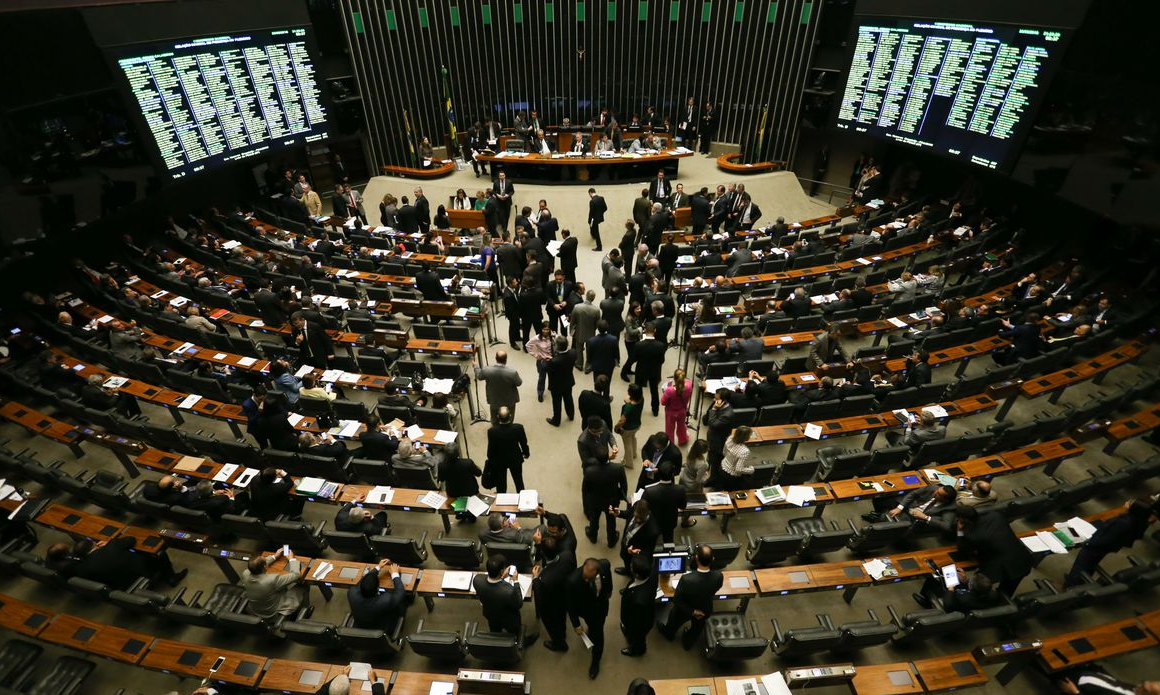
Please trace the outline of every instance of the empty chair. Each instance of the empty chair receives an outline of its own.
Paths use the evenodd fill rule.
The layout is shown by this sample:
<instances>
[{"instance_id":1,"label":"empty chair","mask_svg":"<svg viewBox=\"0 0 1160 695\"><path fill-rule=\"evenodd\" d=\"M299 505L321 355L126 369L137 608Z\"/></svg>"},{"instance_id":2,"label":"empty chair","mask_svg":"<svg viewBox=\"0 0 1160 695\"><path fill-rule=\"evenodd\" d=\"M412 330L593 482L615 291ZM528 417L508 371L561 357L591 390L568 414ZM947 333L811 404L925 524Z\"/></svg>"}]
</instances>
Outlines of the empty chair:
<instances>
[{"instance_id":1,"label":"empty chair","mask_svg":"<svg viewBox=\"0 0 1160 695\"><path fill-rule=\"evenodd\" d=\"M427 377L427 363L420 361L399 359L395 363L394 367L398 375L421 380Z\"/></svg>"},{"instance_id":2,"label":"empty chair","mask_svg":"<svg viewBox=\"0 0 1160 695\"><path fill-rule=\"evenodd\" d=\"M478 569L482 561L483 551L477 539L445 539L441 532L438 537L430 542L431 551L439 561L448 566L459 569Z\"/></svg>"},{"instance_id":3,"label":"empty chair","mask_svg":"<svg viewBox=\"0 0 1160 695\"><path fill-rule=\"evenodd\" d=\"M315 555L325 550L327 546L326 539L321 535L326 522L322 521L314 528L307 522L277 521L270 521L265 526L271 540L275 545L288 545L296 552L308 555Z\"/></svg>"},{"instance_id":4,"label":"empty chair","mask_svg":"<svg viewBox=\"0 0 1160 695\"><path fill-rule=\"evenodd\" d=\"M407 642L413 652L422 656L440 661L451 662L461 661L466 655L466 649L460 632L424 630L424 621L420 620L417 627L416 631L407 637ZM465 634L470 625L464 627Z\"/></svg>"},{"instance_id":5,"label":"empty chair","mask_svg":"<svg viewBox=\"0 0 1160 695\"><path fill-rule=\"evenodd\" d=\"M860 475L879 475L901 467L910 455L910 448L905 445L899 445L873 449L870 460Z\"/></svg>"},{"instance_id":6,"label":"empty chair","mask_svg":"<svg viewBox=\"0 0 1160 695\"><path fill-rule=\"evenodd\" d=\"M428 557L426 546L427 534L425 530L418 540L409 537L378 535L369 537L369 540L376 554L380 557L390 558L401 565L411 567L420 567L425 563Z\"/></svg>"},{"instance_id":7,"label":"empty chair","mask_svg":"<svg viewBox=\"0 0 1160 695\"><path fill-rule=\"evenodd\" d=\"M485 662L499 664L513 664L519 662L522 657L526 628L521 628L521 633L517 635L501 632L478 632L478 623L473 622L468 626L465 634L464 645L467 652L474 658Z\"/></svg>"},{"instance_id":8,"label":"empty chair","mask_svg":"<svg viewBox=\"0 0 1160 695\"><path fill-rule=\"evenodd\" d=\"M813 479L816 474L820 464L820 459L801 459L787 460L782 463L776 475L776 483L780 485L798 485Z\"/></svg>"},{"instance_id":9,"label":"empty chair","mask_svg":"<svg viewBox=\"0 0 1160 695\"><path fill-rule=\"evenodd\" d=\"M940 440L926 441L921 443L911 456L906 467L913 470L928 467L933 465L952 462L966 458L959 455L960 442L956 439L945 438Z\"/></svg>"},{"instance_id":10,"label":"empty chair","mask_svg":"<svg viewBox=\"0 0 1160 695\"><path fill-rule=\"evenodd\" d=\"M736 362L717 362L706 365L706 378L711 379L718 379L728 377L736 377L740 368L740 363Z\"/></svg>"},{"instance_id":11,"label":"empty chair","mask_svg":"<svg viewBox=\"0 0 1160 695\"><path fill-rule=\"evenodd\" d=\"M1024 488L1025 494L1020 496L1017 490L1012 490L1012 496L1003 508L1003 513L1008 519L1025 518L1035 518L1043 515L1052 505L1053 501L1047 494L1035 492L1028 488Z\"/></svg>"},{"instance_id":12,"label":"empty chair","mask_svg":"<svg viewBox=\"0 0 1160 695\"><path fill-rule=\"evenodd\" d=\"M83 686L85 680L96 667L96 664L88 660L70 656L60 656L55 663L30 685L27 690L28 695L73 695L73 693L84 692Z\"/></svg>"},{"instance_id":13,"label":"empty chair","mask_svg":"<svg viewBox=\"0 0 1160 695\"><path fill-rule=\"evenodd\" d=\"M746 551L746 558L753 567L766 567L783 561L791 556L796 555L800 552L806 539L806 535L799 533L790 533L762 535L755 538L751 531L747 531L748 545Z\"/></svg>"},{"instance_id":14,"label":"empty chair","mask_svg":"<svg viewBox=\"0 0 1160 695\"><path fill-rule=\"evenodd\" d=\"M427 468L391 467L391 473L394 485L401 488L432 490L439 490L439 483L436 477L436 470Z\"/></svg>"},{"instance_id":15,"label":"empty chair","mask_svg":"<svg viewBox=\"0 0 1160 695\"><path fill-rule=\"evenodd\" d=\"M230 632L245 635L260 637L268 637L274 635L279 626L285 620L286 616L278 615L274 618L266 619L243 612L233 611L221 611L216 616L219 627Z\"/></svg>"},{"instance_id":16,"label":"empty chair","mask_svg":"<svg viewBox=\"0 0 1160 695\"><path fill-rule=\"evenodd\" d=\"M327 622L312 620L285 620L281 626L281 630L287 639L302 644L328 649L336 649L341 648L342 644L338 636L336 625Z\"/></svg>"},{"instance_id":17,"label":"empty chair","mask_svg":"<svg viewBox=\"0 0 1160 695\"><path fill-rule=\"evenodd\" d=\"M849 397L842 400L839 415L843 417L868 414L877 411L877 401L873 394L862 395Z\"/></svg>"},{"instance_id":18,"label":"empty chair","mask_svg":"<svg viewBox=\"0 0 1160 695\"><path fill-rule=\"evenodd\" d=\"M791 519L787 526L787 532L793 534L801 534L806 536L806 541L798 556L806 557L833 551L845 547L854 534L853 528L840 528L838 524L832 520L827 524L825 520L812 517Z\"/></svg>"},{"instance_id":19,"label":"empty chair","mask_svg":"<svg viewBox=\"0 0 1160 695\"><path fill-rule=\"evenodd\" d=\"M759 409L756 426L760 427L774 425L787 424L793 421L793 416L796 406L794 403L783 403L783 404L763 406Z\"/></svg>"},{"instance_id":20,"label":"empty chair","mask_svg":"<svg viewBox=\"0 0 1160 695\"><path fill-rule=\"evenodd\" d=\"M12 692L20 692L30 680L37 660L43 652L42 647L19 639L11 639L0 648L0 683L4 683L6 688L10 688Z\"/></svg>"},{"instance_id":21,"label":"empty chair","mask_svg":"<svg viewBox=\"0 0 1160 695\"><path fill-rule=\"evenodd\" d=\"M780 657L786 658L835 649L841 644L842 632L834 627L830 617L824 614L816 614L819 625L797 628L791 628L783 632L777 619L772 620L774 635L771 641L771 650Z\"/></svg>"},{"instance_id":22,"label":"empty chair","mask_svg":"<svg viewBox=\"0 0 1160 695\"><path fill-rule=\"evenodd\" d=\"M375 485L390 485L392 481L390 466L388 462L368 459L352 458L349 463L355 478L361 483Z\"/></svg>"},{"instance_id":23,"label":"empty chair","mask_svg":"<svg viewBox=\"0 0 1160 695\"><path fill-rule=\"evenodd\" d=\"M967 623L964 629L1007 628L1020 617L1020 609L1008 599L1005 602L999 605L971 610L967 614ZM1126 592L1126 586L1120 584Z\"/></svg>"},{"instance_id":24,"label":"empty chair","mask_svg":"<svg viewBox=\"0 0 1160 695\"><path fill-rule=\"evenodd\" d=\"M705 634L706 643L705 656L712 661L736 661L760 658L770 643L759 632L756 621L747 621L744 613L739 611L732 612L715 612L706 619Z\"/></svg>"},{"instance_id":25,"label":"empty chair","mask_svg":"<svg viewBox=\"0 0 1160 695\"><path fill-rule=\"evenodd\" d=\"M1039 620L1060 615L1089 604L1090 600L1087 594L1083 590L1081 585L1061 591L1055 587L1051 581L1046 579L1039 579L1034 581L1037 589L1015 596L1014 601L1019 610L1020 619L1034 616Z\"/></svg>"},{"instance_id":26,"label":"empty chair","mask_svg":"<svg viewBox=\"0 0 1160 695\"><path fill-rule=\"evenodd\" d=\"M71 591L98 604L106 599L110 592L110 587L103 583L75 576L67 579L65 583L67 588Z\"/></svg>"},{"instance_id":27,"label":"empty chair","mask_svg":"<svg viewBox=\"0 0 1160 695\"><path fill-rule=\"evenodd\" d=\"M446 409L436 408L416 407L414 411L416 422L420 427L427 429L436 429L449 430L453 428L450 414Z\"/></svg>"},{"instance_id":28,"label":"empty chair","mask_svg":"<svg viewBox=\"0 0 1160 695\"><path fill-rule=\"evenodd\" d=\"M322 535L326 543L333 551L358 557L369 561L377 558L366 534L358 532L351 532L332 530L326 530Z\"/></svg>"},{"instance_id":29,"label":"empty chair","mask_svg":"<svg viewBox=\"0 0 1160 695\"><path fill-rule=\"evenodd\" d=\"M820 479L827 482L846 479L858 476L868 465L873 455L871 451L860 450L856 451L843 451L834 447L824 447L817 451L821 463L820 472Z\"/></svg>"},{"instance_id":30,"label":"empty chair","mask_svg":"<svg viewBox=\"0 0 1160 695\"><path fill-rule=\"evenodd\" d=\"M723 570L737 558L741 551L741 544L734 541L731 534L727 534L725 540L712 540L702 541L702 544L709 546L712 550L713 554L713 560L712 569ZM687 536L684 541L686 547L694 547L691 540Z\"/></svg>"},{"instance_id":31,"label":"empty chair","mask_svg":"<svg viewBox=\"0 0 1160 695\"><path fill-rule=\"evenodd\" d=\"M148 588L132 588L128 591L115 590L109 591L108 600L115 605L125 610L142 615L159 616L164 608L170 603L183 595L184 589L180 590L176 597L172 599L165 594L147 589Z\"/></svg>"},{"instance_id":32,"label":"empty chair","mask_svg":"<svg viewBox=\"0 0 1160 695\"><path fill-rule=\"evenodd\" d=\"M443 336L442 331L438 325L417 323L413 323L411 327L412 333L416 339L425 340L442 340Z\"/></svg>"},{"instance_id":33,"label":"empty chair","mask_svg":"<svg viewBox=\"0 0 1160 695\"><path fill-rule=\"evenodd\" d=\"M261 519L247 515L223 514L221 518L220 529L225 533L255 540L265 543L269 542L269 536Z\"/></svg>"},{"instance_id":34,"label":"empty chair","mask_svg":"<svg viewBox=\"0 0 1160 695\"><path fill-rule=\"evenodd\" d=\"M213 628L216 624L216 615L220 612L239 610L245 601L245 589L236 585L221 583L214 587L204 603L198 603L203 593L198 591L187 603L179 596L162 608L162 614L166 619L186 624Z\"/></svg>"},{"instance_id":35,"label":"empty chair","mask_svg":"<svg viewBox=\"0 0 1160 695\"><path fill-rule=\"evenodd\" d=\"M894 644L904 645L958 632L964 628L967 619L965 614L957 611L947 613L939 609L927 609L908 613L900 617L892 606L888 606L888 610L898 631L892 639Z\"/></svg>"},{"instance_id":36,"label":"empty chair","mask_svg":"<svg viewBox=\"0 0 1160 695\"><path fill-rule=\"evenodd\" d=\"M381 657L389 657L401 651L403 642L403 637L402 633L405 626L405 620L401 618L397 620L393 628L388 630L356 627L350 624L352 620L349 614L343 625L337 627L336 632L342 648L347 650L359 652L372 652Z\"/></svg>"},{"instance_id":37,"label":"empty chair","mask_svg":"<svg viewBox=\"0 0 1160 695\"><path fill-rule=\"evenodd\" d=\"M843 652L880 645L889 642L897 630L896 626L889 622L884 624L880 622L874 610L868 609L870 620L856 621L841 624L838 629L842 632L842 639L840 644L834 651Z\"/></svg>"},{"instance_id":38,"label":"empty chair","mask_svg":"<svg viewBox=\"0 0 1160 695\"><path fill-rule=\"evenodd\" d=\"M847 547L855 553L865 553L876 552L905 538L911 531L912 526L909 520L898 520L894 521L879 522L860 527L854 527L851 521L851 527L855 529L854 536L847 542Z\"/></svg>"},{"instance_id":39,"label":"empty chair","mask_svg":"<svg viewBox=\"0 0 1160 695\"><path fill-rule=\"evenodd\" d=\"M530 543L514 543L495 541L490 541L485 544L487 556L501 555L521 573L530 572L534 559L534 546Z\"/></svg>"}]
</instances>

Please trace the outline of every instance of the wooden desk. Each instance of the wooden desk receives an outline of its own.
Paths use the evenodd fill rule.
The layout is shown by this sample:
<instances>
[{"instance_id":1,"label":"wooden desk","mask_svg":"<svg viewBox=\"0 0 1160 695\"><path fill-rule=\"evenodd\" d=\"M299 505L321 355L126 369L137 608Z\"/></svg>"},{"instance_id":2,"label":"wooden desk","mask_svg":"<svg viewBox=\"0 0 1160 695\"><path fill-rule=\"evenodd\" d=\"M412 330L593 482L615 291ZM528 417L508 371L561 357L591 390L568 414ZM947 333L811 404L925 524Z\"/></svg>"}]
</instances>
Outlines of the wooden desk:
<instances>
[{"instance_id":1,"label":"wooden desk","mask_svg":"<svg viewBox=\"0 0 1160 695\"><path fill-rule=\"evenodd\" d=\"M446 160L441 162L437 160L431 160L433 166L425 167L407 167L392 165L386 165L379 167L382 174L408 178L431 179L443 177L455 172L456 166L453 160Z\"/></svg>"},{"instance_id":2,"label":"wooden desk","mask_svg":"<svg viewBox=\"0 0 1160 695\"><path fill-rule=\"evenodd\" d=\"M857 695L905 695L911 693L923 693L923 687L911 663L901 662L890 664L873 664L856 667L855 676L849 685L851 692Z\"/></svg>"},{"instance_id":3,"label":"wooden desk","mask_svg":"<svg viewBox=\"0 0 1160 695\"><path fill-rule=\"evenodd\" d=\"M484 215L482 210L463 210L447 208L447 213L450 224L456 228L475 228L485 225Z\"/></svg>"},{"instance_id":4,"label":"wooden desk","mask_svg":"<svg viewBox=\"0 0 1160 695\"><path fill-rule=\"evenodd\" d=\"M936 693L981 685L987 682L988 678L975 658L969 653L961 653L916 661L912 664L927 693Z\"/></svg>"},{"instance_id":5,"label":"wooden desk","mask_svg":"<svg viewBox=\"0 0 1160 695\"><path fill-rule=\"evenodd\" d=\"M779 170L782 163L771 161L758 162L747 164L741 163L736 160L740 160L742 156L740 153L729 153L716 158L716 164L719 170L732 174L751 174L762 173Z\"/></svg>"},{"instance_id":6,"label":"wooden desk","mask_svg":"<svg viewBox=\"0 0 1160 695\"><path fill-rule=\"evenodd\" d=\"M453 570L431 569L424 569L420 574L417 584L417 591L418 595L426 597L476 599L476 594L470 590L445 590L442 586L445 573ZM531 601L534 592L530 588L524 600ZM486 576L486 572L469 570L463 570L472 572L476 575Z\"/></svg>"},{"instance_id":7,"label":"wooden desk","mask_svg":"<svg viewBox=\"0 0 1160 695\"><path fill-rule=\"evenodd\" d=\"M1160 426L1160 404L1156 404L1125 417L1111 422L1103 432L1104 437L1108 440L1108 444L1102 450L1110 455L1122 441L1148 432Z\"/></svg>"},{"instance_id":8,"label":"wooden desk","mask_svg":"<svg viewBox=\"0 0 1160 695\"><path fill-rule=\"evenodd\" d=\"M1043 646L1039 653L1039 663L1047 671L1054 672L1107 658L1115 655L1153 646L1158 643L1156 636L1149 632L1144 622L1134 617L1096 626L1090 626L1083 629L1042 639ZM1156 625L1156 611L1148 619Z\"/></svg>"},{"instance_id":9,"label":"wooden desk","mask_svg":"<svg viewBox=\"0 0 1160 695\"><path fill-rule=\"evenodd\" d=\"M184 677L199 678L210 678L210 668L219 656L226 659L212 677L212 681L235 685L246 688L256 688L266 668L268 658L214 647L164 639L156 639L140 663L143 667Z\"/></svg>"},{"instance_id":10,"label":"wooden desk","mask_svg":"<svg viewBox=\"0 0 1160 695\"><path fill-rule=\"evenodd\" d=\"M0 628L4 628L29 637L36 637L41 633L54 617L53 613L6 595L0 595Z\"/></svg>"},{"instance_id":11,"label":"wooden desk","mask_svg":"<svg viewBox=\"0 0 1160 695\"><path fill-rule=\"evenodd\" d=\"M688 695L688 689L692 687L706 688L709 695L724 695L724 691L718 691L713 677L702 677L700 678L672 679L654 679L649 681L650 685L654 688L656 695Z\"/></svg>"},{"instance_id":12,"label":"wooden desk","mask_svg":"<svg viewBox=\"0 0 1160 695\"><path fill-rule=\"evenodd\" d=\"M122 523L110 520L79 510L59 504L52 504L44 509L36 518L36 522L42 525L58 529L72 535L91 539L95 541L108 541L118 536L125 527Z\"/></svg>"},{"instance_id":13,"label":"wooden desk","mask_svg":"<svg viewBox=\"0 0 1160 695\"><path fill-rule=\"evenodd\" d=\"M609 168L609 172L616 176L623 168L630 176L636 168L642 176L647 172L655 172L658 167L664 168L671 174L675 175L680 159L693 156L693 152L678 154L666 150L656 154L643 154L633 157L618 156L606 158L586 155L578 157L556 157L531 154L520 156L478 155L478 161L487 162L508 172L509 177L527 179L519 170L526 169L536 170L543 166L545 171L555 171L557 176L564 177L571 173L575 176L567 180L578 182L587 182L592 178L590 167Z\"/></svg>"},{"instance_id":14,"label":"wooden desk","mask_svg":"<svg viewBox=\"0 0 1160 695\"><path fill-rule=\"evenodd\" d=\"M413 672L398 672L397 678L390 695L429 695L433 684L439 682L452 684L454 688L453 693L459 693L456 675L448 673L444 674ZM384 671L389 679L390 671L376 669L376 673L382 681ZM352 692L357 692L356 688L352 687ZM361 683L361 681L353 681L352 683Z\"/></svg>"},{"instance_id":15,"label":"wooden desk","mask_svg":"<svg viewBox=\"0 0 1160 695\"><path fill-rule=\"evenodd\" d=\"M723 584L714 597L720 600L755 598L758 594L753 572L749 570L724 570L723 575ZM670 575L660 579L658 585L664 595L659 601L666 602L671 599L674 593L674 588L669 580L676 575ZM740 584L744 581L744 586L731 586L733 580Z\"/></svg>"},{"instance_id":16,"label":"wooden desk","mask_svg":"<svg viewBox=\"0 0 1160 695\"><path fill-rule=\"evenodd\" d=\"M1073 384L1089 379L1098 384L1107 371L1138 358L1146 352L1149 346L1139 340L1134 340L1066 369L1024 381L1020 391L1026 398L1035 398L1046 393L1052 392L1051 402L1056 402L1064 389Z\"/></svg>"},{"instance_id":17,"label":"wooden desk","mask_svg":"<svg viewBox=\"0 0 1160 695\"><path fill-rule=\"evenodd\" d=\"M20 426L30 432L41 435L68 446L74 455L79 458L85 453L78 447L83 438L78 428L66 422L61 421L16 402L8 401L0 409L0 416Z\"/></svg>"},{"instance_id":18,"label":"wooden desk","mask_svg":"<svg viewBox=\"0 0 1160 695\"><path fill-rule=\"evenodd\" d=\"M124 663L138 664L154 640L153 636L87 620L70 615L58 614L40 633L39 638L49 642Z\"/></svg>"},{"instance_id":19,"label":"wooden desk","mask_svg":"<svg viewBox=\"0 0 1160 695\"><path fill-rule=\"evenodd\" d=\"M314 695L320 687L336 676L346 672L346 665L279 659L272 659L267 662L266 670L261 679L260 688L265 691L279 691L285 693L298 693ZM390 673L385 668L383 672Z\"/></svg>"}]
</instances>

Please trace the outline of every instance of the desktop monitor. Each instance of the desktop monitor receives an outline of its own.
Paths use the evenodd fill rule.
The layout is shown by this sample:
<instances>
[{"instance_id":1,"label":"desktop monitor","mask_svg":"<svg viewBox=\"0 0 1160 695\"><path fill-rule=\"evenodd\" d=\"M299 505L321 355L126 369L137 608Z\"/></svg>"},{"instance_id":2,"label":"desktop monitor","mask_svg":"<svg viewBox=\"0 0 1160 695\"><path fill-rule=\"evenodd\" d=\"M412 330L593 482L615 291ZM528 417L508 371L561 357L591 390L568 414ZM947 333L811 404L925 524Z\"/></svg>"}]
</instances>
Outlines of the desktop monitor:
<instances>
[{"instance_id":1,"label":"desktop monitor","mask_svg":"<svg viewBox=\"0 0 1160 695\"><path fill-rule=\"evenodd\" d=\"M654 570L656 574L678 574L688 572L689 556L687 553L657 553L653 555L654 563Z\"/></svg>"}]
</instances>

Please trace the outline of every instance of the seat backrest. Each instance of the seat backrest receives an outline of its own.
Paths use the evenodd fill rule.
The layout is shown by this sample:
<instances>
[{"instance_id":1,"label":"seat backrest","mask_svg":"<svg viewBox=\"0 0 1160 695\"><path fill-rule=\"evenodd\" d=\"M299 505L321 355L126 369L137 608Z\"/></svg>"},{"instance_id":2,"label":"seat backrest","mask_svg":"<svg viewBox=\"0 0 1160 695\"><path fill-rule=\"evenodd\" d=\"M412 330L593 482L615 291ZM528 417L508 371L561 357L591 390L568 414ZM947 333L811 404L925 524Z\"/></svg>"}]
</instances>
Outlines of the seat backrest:
<instances>
[{"instance_id":1,"label":"seat backrest","mask_svg":"<svg viewBox=\"0 0 1160 695\"><path fill-rule=\"evenodd\" d=\"M805 540L805 535L796 533L762 535L756 539L756 543L750 546L746 554L746 558L754 567L765 567L782 561L799 552Z\"/></svg>"},{"instance_id":2,"label":"seat backrest","mask_svg":"<svg viewBox=\"0 0 1160 695\"><path fill-rule=\"evenodd\" d=\"M777 476L777 485L798 485L813 479L817 472L820 462L816 457L811 459L802 459L788 460L783 463Z\"/></svg>"},{"instance_id":3,"label":"seat backrest","mask_svg":"<svg viewBox=\"0 0 1160 695\"><path fill-rule=\"evenodd\" d=\"M392 481L391 473L389 464L384 461L354 458L350 460L350 465L357 480L361 483L375 485L390 485Z\"/></svg>"},{"instance_id":4,"label":"seat backrest","mask_svg":"<svg viewBox=\"0 0 1160 695\"><path fill-rule=\"evenodd\" d=\"M434 469L426 468L390 467L394 486L403 488L432 490L437 490L439 486Z\"/></svg>"},{"instance_id":5,"label":"seat backrest","mask_svg":"<svg viewBox=\"0 0 1160 695\"><path fill-rule=\"evenodd\" d=\"M337 647L341 645L336 630L336 626L330 623L312 620L287 620L282 623L281 628L287 639L305 645L324 647Z\"/></svg>"},{"instance_id":6,"label":"seat backrest","mask_svg":"<svg viewBox=\"0 0 1160 695\"><path fill-rule=\"evenodd\" d=\"M428 556L426 548L422 539L417 541L412 538L396 536L377 535L368 538L375 553L381 557L387 557L404 566L418 567L423 565Z\"/></svg>"},{"instance_id":7,"label":"seat backrest","mask_svg":"<svg viewBox=\"0 0 1160 695\"><path fill-rule=\"evenodd\" d=\"M459 632L424 630L422 620L416 632L407 637L407 641L412 651L419 655L434 659L448 661L459 661L466 655L462 639Z\"/></svg>"},{"instance_id":8,"label":"seat backrest","mask_svg":"<svg viewBox=\"0 0 1160 695\"><path fill-rule=\"evenodd\" d=\"M323 538L333 551L366 558L374 557L374 552L366 535L362 533L331 530L323 531Z\"/></svg>"},{"instance_id":9,"label":"seat backrest","mask_svg":"<svg viewBox=\"0 0 1160 695\"><path fill-rule=\"evenodd\" d=\"M267 541L268 537L262 520L256 517L231 514L223 514L220 521L221 529L227 533L261 541Z\"/></svg>"},{"instance_id":10,"label":"seat backrest","mask_svg":"<svg viewBox=\"0 0 1160 695\"><path fill-rule=\"evenodd\" d=\"M266 523L265 527L272 541L276 544L289 544L294 551L310 554L320 552L326 548L326 541L315 534L313 529L308 523L288 521L271 521Z\"/></svg>"},{"instance_id":11,"label":"seat backrest","mask_svg":"<svg viewBox=\"0 0 1160 695\"><path fill-rule=\"evenodd\" d=\"M859 475L865 468L872 458L872 451L859 451L852 453L842 454L834 458L834 464L822 479L826 482L851 478Z\"/></svg>"},{"instance_id":12,"label":"seat backrest","mask_svg":"<svg viewBox=\"0 0 1160 695\"><path fill-rule=\"evenodd\" d=\"M855 552L871 552L879 550L905 537L910 533L912 526L908 520L901 520L874 523L858 528L856 534L849 540L848 547Z\"/></svg>"},{"instance_id":13,"label":"seat backrest","mask_svg":"<svg viewBox=\"0 0 1160 695\"><path fill-rule=\"evenodd\" d=\"M464 641L467 652L474 658L487 662L503 664L517 663L522 657L523 651L520 637L506 633L477 632L469 635Z\"/></svg>"},{"instance_id":14,"label":"seat backrest","mask_svg":"<svg viewBox=\"0 0 1160 695\"><path fill-rule=\"evenodd\" d=\"M488 557L498 554L503 556L509 563L515 565L519 572L530 572L534 559L534 547L530 544L491 541L485 544L486 553Z\"/></svg>"},{"instance_id":15,"label":"seat backrest","mask_svg":"<svg viewBox=\"0 0 1160 695\"><path fill-rule=\"evenodd\" d=\"M813 653L835 649L842 641L842 632L837 629L829 629L819 626L810 626L801 628L791 628L786 630L780 641L775 640L773 647L775 652L780 656L786 657Z\"/></svg>"},{"instance_id":16,"label":"seat backrest","mask_svg":"<svg viewBox=\"0 0 1160 695\"><path fill-rule=\"evenodd\" d=\"M473 539L435 539L430 542L431 551L439 561L448 566L463 569L476 569L480 566L482 559L482 550L478 541Z\"/></svg>"}]
</instances>

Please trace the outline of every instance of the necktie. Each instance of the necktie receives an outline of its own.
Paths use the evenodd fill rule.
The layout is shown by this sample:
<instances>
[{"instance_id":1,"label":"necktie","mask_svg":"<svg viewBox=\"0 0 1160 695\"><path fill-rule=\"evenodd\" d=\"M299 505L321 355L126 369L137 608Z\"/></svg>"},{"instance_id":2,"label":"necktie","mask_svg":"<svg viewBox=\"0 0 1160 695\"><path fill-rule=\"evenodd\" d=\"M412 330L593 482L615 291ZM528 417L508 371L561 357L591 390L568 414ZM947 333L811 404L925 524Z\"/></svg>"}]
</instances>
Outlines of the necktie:
<instances>
[{"instance_id":1,"label":"necktie","mask_svg":"<svg viewBox=\"0 0 1160 695\"><path fill-rule=\"evenodd\" d=\"M598 597L600 596L602 587L601 577L600 574L597 574L594 580L593 585L594 594Z\"/></svg>"}]
</instances>

